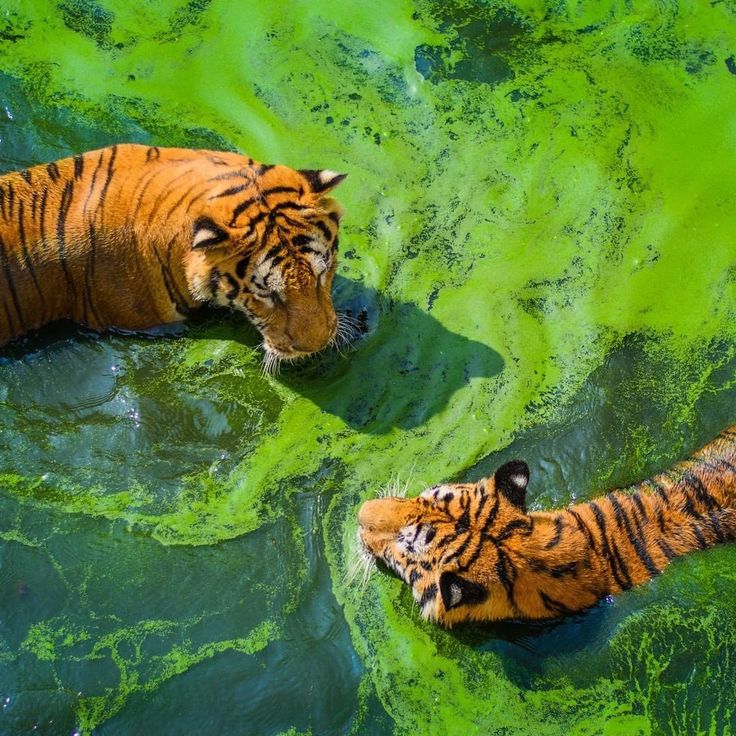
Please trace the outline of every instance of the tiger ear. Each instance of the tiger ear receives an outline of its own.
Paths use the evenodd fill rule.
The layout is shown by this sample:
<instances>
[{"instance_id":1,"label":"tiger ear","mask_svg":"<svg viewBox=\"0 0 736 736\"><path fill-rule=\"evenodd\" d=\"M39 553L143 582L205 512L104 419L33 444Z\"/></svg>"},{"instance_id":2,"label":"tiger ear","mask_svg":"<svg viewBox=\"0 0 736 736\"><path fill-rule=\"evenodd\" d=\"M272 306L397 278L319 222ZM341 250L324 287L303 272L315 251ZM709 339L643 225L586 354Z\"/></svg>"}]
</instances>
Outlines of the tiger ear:
<instances>
[{"instance_id":1,"label":"tiger ear","mask_svg":"<svg viewBox=\"0 0 736 736\"><path fill-rule=\"evenodd\" d=\"M484 586L469 580L453 572L443 572L440 577L439 586L445 610L448 611L462 604L469 605L476 605L485 601L488 597L488 591Z\"/></svg>"},{"instance_id":2,"label":"tiger ear","mask_svg":"<svg viewBox=\"0 0 736 736\"><path fill-rule=\"evenodd\" d=\"M197 219L193 225L191 249L196 250L204 250L219 245L229 239L228 233L219 226L209 217L203 216Z\"/></svg>"},{"instance_id":3,"label":"tiger ear","mask_svg":"<svg viewBox=\"0 0 736 736\"><path fill-rule=\"evenodd\" d=\"M502 465L496 472L494 476L495 487L509 502L518 507L524 514L526 511L525 494L530 475L529 467L524 461L518 460L513 460Z\"/></svg>"},{"instance_id":4,"label":"tiger ear","mask_svg":"<svg viewBox=\"0 0 736 736\"><path fill-rule=\"evenodd\" d=\"M330 170L300 170L299 172L306 180L312 193L324 194L333 189L347 177L347 174L340 174Z\"/></svg>"}]
</instances>

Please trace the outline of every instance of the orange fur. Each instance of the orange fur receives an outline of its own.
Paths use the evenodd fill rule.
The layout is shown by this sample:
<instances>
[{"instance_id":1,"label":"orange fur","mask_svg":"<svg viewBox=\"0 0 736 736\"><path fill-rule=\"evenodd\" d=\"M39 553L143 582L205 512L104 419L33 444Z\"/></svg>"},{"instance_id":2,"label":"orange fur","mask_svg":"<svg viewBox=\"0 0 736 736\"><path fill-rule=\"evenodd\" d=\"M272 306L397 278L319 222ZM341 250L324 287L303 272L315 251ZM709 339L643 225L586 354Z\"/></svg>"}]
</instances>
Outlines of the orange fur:
<instances>
[{"instance_id":1,"label":"orange fur","mask_svg":"<svg viewBox=\"0 0 736 736\"><path fill-rule=\"evenodd\" d=\"M560 511L527 513L524 498L529 471L525 463L516 460L499 468L494 475L475 484L446 484L429 489L416 499L386 498L367 501L359 511L359 536L365 550L388 565L411 587L423 615L447 626L463 621L548 619L588 609L601 598L642 583L661 572L675 556L736 538L736 425L673 469L636 485Z\"/></svg>"},{"instance_id":2,"label":"orange fur","mask_svg":"<svg viewBox=\"0 0 736 736\"><path fill-rule=\"evenodd\" d=\"M335 335L337 320L330 297L335 268L340 207L325 194L345 177L326 171L298 171L282 166L265 166L239 154L121 144L0 177L0 345L53 320L67 318L97 330L113 327L136 330L181 320L206 302L242 310L262 333L266 350L280 357L297 357L323 348Z\"/></svg>"}]
</instances>

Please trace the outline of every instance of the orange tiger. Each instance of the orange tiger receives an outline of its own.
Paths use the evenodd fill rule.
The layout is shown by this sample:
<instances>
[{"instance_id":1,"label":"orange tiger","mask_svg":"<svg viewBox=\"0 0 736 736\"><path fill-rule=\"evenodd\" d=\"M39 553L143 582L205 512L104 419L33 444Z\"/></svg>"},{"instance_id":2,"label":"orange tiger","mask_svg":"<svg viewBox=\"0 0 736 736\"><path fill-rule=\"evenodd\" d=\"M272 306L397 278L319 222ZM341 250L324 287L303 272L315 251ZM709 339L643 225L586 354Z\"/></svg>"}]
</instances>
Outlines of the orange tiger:
<instances>
[{"instance_id":1,"label":"orange tiger","mask_svg":"<svg viewBox=\"0 0 736 736\"><path fill-rule=\"evenodd\" d=\"M423 616L449 627L463 621L545 620L583 611L605 596L627 590L659 574L674 557L736 538L736 426L732 426L688 459L666 472L628 488L616 490L594 500L554 512L526 511L525 493L530 474L527 464L517 460L502 465L493 476L475 483L438 485L411 499L391 497L367 501L359 510L359 537L365 554L382 561L410 586Z\"/></svg>"},{"instance_id":2,"label":"orange tiger","mask_svg":"<svg viewBox=\"0 0 736 736\"><path fill-rule=\"evenodd\" d=\"M346 177L331 171L301 170L261 164L247 157L233 153L122 144L0 176L0 345L56 319L67 318L99 331L111 327L136 331L181 320L206 302L243 311L262 334L265 351L272 357L289 359L322 350L336 335L337 319L330 296L338 245L339 204L325 195Z\"/></svg>"}]
</instances>

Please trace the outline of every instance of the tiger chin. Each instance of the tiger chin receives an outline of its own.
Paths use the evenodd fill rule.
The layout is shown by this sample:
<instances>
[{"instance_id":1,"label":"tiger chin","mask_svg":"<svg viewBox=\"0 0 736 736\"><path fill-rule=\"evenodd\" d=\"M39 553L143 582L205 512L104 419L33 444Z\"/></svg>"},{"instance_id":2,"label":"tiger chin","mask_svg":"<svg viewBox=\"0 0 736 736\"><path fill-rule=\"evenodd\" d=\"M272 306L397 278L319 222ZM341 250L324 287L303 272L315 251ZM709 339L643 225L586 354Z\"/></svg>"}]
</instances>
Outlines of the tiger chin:
<instances>
[{"instance_id":1,"label":"tiger chin","mask_svg":"<svg viewBox=\"0 0 736 736\"><path fill-rule=\"evenodd\" d=\"M53 320L69 319L99 331L111 328L135 331L182 320L206 303L242 311L261 333L267 356L289 360L319 351L335 339L338 321L330 295L336 267L341 207L327 194L346 177L328 170L301 170L261 164L246 156L231 153L122 144L0 176L0 346Z\"/></svg>"},{"instance_id":2,"label":"tiger chin","mask_svg":"<svg viewBox=\"0 0 736 736\"><path fill-rule=\"evenodd\" d=\"M423 616L448 627L461 622L514 620L541 621L582 612L606 596L630 589L660 573L674 557L736 538L736 426L732 426L684 462L648 480L559 511L526 511L525 495L530 469L519 459L502 465L492 477L474 483L438 485L412 499L389 497L366 501L359 510L359 539L365 552L386 565L410 586Z\"/></svg>"}]
</instances>

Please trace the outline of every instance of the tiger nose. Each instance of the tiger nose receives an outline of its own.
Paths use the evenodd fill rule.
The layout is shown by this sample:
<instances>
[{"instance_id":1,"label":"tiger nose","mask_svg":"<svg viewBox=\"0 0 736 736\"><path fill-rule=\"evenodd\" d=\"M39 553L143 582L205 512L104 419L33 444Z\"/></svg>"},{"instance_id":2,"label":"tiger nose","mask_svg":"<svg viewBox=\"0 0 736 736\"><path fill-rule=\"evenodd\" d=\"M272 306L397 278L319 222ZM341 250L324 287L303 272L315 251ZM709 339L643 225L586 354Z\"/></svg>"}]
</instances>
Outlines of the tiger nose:
<instances>
[{"instance_id":1,"label":"tiger nose","mask_svg":"<svg viewBox=\"0 0 736 736\"><path fill-rule=\"evenodd\" d=\"M381 500L370 500L363 503L358 513L358 521L360 525L365 528L369 528L382 527L384 523Z\"/></svg>"},{"instance_id":2,"label":"tiger nose","mask_svg":"<svg viewBox=\"0 0 736 736\"><path fill-rule=\"evenodd\" d=\"M324 321L324 325L316 326L306 334L301 334L296 338L290 332L288 335L291 341L291 349L306 353L311 353L316 352L326 347L335 334L337 329L337 317L334 314Z\"/></svg>"}]
</instances>

